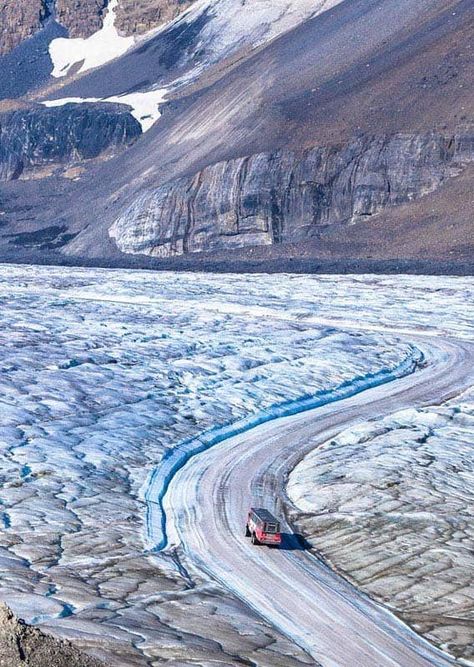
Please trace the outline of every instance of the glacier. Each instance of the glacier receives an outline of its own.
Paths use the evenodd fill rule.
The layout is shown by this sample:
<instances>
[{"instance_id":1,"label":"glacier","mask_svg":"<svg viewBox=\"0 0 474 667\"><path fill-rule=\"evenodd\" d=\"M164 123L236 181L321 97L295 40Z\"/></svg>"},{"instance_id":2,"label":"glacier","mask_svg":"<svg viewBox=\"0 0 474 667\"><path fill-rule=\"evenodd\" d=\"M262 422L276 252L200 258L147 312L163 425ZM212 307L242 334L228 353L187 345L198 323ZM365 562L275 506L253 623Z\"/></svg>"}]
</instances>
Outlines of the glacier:
<instances>
[{"instance_id":1,"label":"glacier","mask_svg":"<svg viewBox=\"0 0 474 667\"><path fill-rule=\"evenodd\" d=\"M255 624L251 611L191 567L177 547L156 554L156 534L147 532L149 509L142 492L160 463L176 456L176 446L219 428L275 416L275 406L301 407L301 401L324 396L361 378L380 377L413 362L414 347L409 341L409 331L470 338L473 320L465 304L472 302L472 279L418 277L172 274L140 271L0 266L0 474L2 481L0 496L0 597L24 618L58 635L76 639L86 649L116 664L141 664L164 657L178 660L184 631L188 648L200 659L228 660L243 626L249 629L241 648L249 660L285 667L304 663L304 655L267 625ZM216 624L214 636L206 635L205 624ZM269 652L269 636L278 648ZM187 600L197 603L193 612Z\"/></svg>"},{"instance_id":2,"label":"glacier","mask_svg":"<svg viewBox=\"0 0 474 667\"><path fill-rule=\"evenodd\" d=\"M471 389L439 406L402 410L380 419L361 423L337 436L304 458L291 474L287 490L294 507L293 521L325 559L359 588L392 610L427 639L466 664L473 664L472 594L474 583L474 450L472 437L474 426L474 390Z\"/></svg>"}]
</instances>

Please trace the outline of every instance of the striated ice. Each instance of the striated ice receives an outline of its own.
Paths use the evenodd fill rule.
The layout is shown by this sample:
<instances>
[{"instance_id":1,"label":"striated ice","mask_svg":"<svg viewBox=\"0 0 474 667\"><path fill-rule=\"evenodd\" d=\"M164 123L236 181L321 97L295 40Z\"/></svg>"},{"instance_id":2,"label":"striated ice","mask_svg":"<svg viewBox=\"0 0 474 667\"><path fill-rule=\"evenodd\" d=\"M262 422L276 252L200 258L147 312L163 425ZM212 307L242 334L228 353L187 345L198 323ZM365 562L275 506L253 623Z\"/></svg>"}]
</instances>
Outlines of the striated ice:
<instances>
[{"instance_id":1,"label":"striated ice","mask_svg":"<svg viewBox=\"0 0 474 667\"><path fill-rule=\"evenodd\" d=\"M295 519L299 527L327 559L370 595L392 607L410 624L432 641L459 658L473 658L472 595L474 583L474 448L472 435L474 426L474 389L444 405L430 408L403 410L376 421L360 424L342 433L306 457L291 474L287 491L297 509Z\"/></svg>"}]
</instances>

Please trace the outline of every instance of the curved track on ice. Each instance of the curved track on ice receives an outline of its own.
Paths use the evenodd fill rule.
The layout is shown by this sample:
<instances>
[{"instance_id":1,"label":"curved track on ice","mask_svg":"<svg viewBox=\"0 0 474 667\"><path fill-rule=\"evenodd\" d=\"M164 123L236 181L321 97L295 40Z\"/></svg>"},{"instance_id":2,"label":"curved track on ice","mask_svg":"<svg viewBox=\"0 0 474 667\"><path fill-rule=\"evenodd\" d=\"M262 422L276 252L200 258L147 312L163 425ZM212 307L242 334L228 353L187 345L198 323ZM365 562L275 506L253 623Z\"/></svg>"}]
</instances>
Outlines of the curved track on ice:
<instances>
[{"instance_id":1,"label":"curved track on ice","mask_svg":"<svg viewBox=\"0 0 474 667\"><path fill-rule=\"evenodd\" d=\"M286 475L301 457L353 423L384 415L406 407L436 404L462 391L472 380L473 347L467 343L415 337L428 362L426 367L411 375L363 392L347 399L297 415L276 420L229 439L190 460L172 479L163 504L168 518L168 535L171 542L181 542L189 558L199 567L240 597L261 615L307 651L317 665L343 667L354 665L360 667L411 667L452 664L452 660L418 636L388 611L359 592L307 551L301 550L295 537L288 535L285 548L277 550L253 546L244 536L245 513L251 503L265 504L271 508L283 498Z\"/></svg>"}]
</instances>

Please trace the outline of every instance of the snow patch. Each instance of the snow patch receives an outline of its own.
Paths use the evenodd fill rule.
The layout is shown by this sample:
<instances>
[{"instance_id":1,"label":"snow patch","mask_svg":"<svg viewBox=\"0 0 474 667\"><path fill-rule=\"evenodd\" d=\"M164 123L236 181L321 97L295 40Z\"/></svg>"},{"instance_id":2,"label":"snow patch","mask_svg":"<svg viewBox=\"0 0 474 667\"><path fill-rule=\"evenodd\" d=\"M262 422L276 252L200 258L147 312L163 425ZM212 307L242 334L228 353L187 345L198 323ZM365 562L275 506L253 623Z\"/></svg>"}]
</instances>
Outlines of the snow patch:
<instances>
[{"instance_id":1,"label":"snow patch","mask_svg":"<svg viewBox=\"0 0 474 667\"><path fill-rule=\"evenodd\" d=\"M74 65L82 62L79 72L83 72L102 65L122 55L134 45L135 37L124 37L120 36L115 26L115 11L118 5L118 0L111 0L101 29L87 38L59 38L52 41L49 46L49 51L53 66L52 76L58 78L66 76Z\"/></svg>"},{"instance_id":2,"label":"snow patch","mask_svg":"<svg viewBox=\"0 0 474 667\"><path fill-rule=\"evenodd\" d=\"M42 101L43 105L50 107L56 107L68 104L94 103L103 102L115 103L127 105L133 108L131 112L141 125L143 133L149 130L161 116L160 105L165 101L167 89L158 89L145 92L138 92L105 98L97 98L93 97L87 98L73 97Z\"/></svg>"}]
</instances>

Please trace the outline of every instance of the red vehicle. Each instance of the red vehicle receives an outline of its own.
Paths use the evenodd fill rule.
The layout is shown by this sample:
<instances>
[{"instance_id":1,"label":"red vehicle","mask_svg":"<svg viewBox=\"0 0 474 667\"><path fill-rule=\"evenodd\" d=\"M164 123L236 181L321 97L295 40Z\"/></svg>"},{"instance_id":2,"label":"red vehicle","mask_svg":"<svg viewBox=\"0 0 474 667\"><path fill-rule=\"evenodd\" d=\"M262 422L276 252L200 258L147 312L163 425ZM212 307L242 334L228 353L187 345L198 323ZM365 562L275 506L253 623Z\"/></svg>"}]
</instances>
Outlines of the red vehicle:
<instances>
[{"instance_id":1,"label":"red vehicle","mask_svg":"<svg viewBox=\"0 0 474 667\"><path fill-rule=\"evenodd\" d=\"M247 517L246 531L245 533L246 537L251 537L252 543L256 545L260 544L264 544L272 546L276 546L280 545L282 540L280 530L280 523L268 510L260 508L251 508Z\"/></svg>"}]
</instances>

